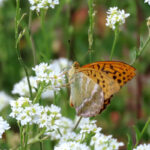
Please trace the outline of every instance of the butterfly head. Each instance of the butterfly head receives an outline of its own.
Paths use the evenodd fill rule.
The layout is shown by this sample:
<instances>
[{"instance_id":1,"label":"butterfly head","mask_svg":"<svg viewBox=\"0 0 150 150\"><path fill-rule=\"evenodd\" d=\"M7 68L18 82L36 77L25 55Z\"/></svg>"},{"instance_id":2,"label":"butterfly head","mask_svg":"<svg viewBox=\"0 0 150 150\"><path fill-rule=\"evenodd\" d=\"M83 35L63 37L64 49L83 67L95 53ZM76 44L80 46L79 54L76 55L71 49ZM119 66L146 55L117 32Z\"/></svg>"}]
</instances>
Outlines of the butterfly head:
<instances>
[{"instance_id":1,"label":"butterfly head","mask_svg":"<svg viewBox=\"0 0 150 150\"><path fill-rule=\"evenodd\" d=\"M75 61L70 69L68 73L69 77L69 79L71 79L75 73L76 71L80 66L80 64L79 63Z\"/></svg>"},{"instance_id":2,"label":"butterfly head","mask_svg":"<svg viewBox=\"0 0 150 150\"><path fill-rule=\"evenodd\" d=\"M76 60L73 64L73 66L76 70L77 69L81 66L80 65Z\"/></svg>"}]
</instances>

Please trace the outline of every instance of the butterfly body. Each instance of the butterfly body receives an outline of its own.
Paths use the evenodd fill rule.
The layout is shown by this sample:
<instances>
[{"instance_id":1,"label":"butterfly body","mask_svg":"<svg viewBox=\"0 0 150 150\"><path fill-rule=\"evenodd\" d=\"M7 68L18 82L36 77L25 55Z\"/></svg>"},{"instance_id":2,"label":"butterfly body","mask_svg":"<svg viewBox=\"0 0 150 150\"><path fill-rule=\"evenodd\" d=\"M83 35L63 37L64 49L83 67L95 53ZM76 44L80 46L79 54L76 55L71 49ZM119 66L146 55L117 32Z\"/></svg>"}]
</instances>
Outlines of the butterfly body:
<instances>
[{"instance_id":1,"label":"butterfly body","mask_svg":"<svg viewBox=\"0 0 150 150\"><path fill-rule=\"evenodd\" d=\"M102 62L97 62L85 65L81 67L80 67L79 63L75 62L72 67L69 71L69 81L71 84L71 91L70 102L72 106L76 108L76 110L77 114L84 117L88 117L95 116L103 110L104 110L106 106L110 103L110 99L114 94L118 92L123 85L128 81L132 79L135 75L135 68L129 65L122 62L114 61L100 61Z\"/></svg>"}]
</instances>

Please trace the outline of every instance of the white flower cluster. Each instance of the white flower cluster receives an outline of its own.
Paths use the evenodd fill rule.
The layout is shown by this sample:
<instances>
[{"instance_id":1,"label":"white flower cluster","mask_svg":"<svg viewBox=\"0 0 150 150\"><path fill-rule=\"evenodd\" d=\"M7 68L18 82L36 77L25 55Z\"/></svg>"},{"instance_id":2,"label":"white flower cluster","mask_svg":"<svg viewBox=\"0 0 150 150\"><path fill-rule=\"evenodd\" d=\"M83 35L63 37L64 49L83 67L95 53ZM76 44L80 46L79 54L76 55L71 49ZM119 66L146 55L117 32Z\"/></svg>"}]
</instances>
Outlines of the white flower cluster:
<instances>
[{"instance_id":1,"label":"white flower cluster","mask_svg":"<svg viewBox=\"0 0 150 150\"><path fill-rule=\"evenodd\" d=\"M60 108L54 105L49 106L51 107L46 106L46 107L41 106L38 104L32 104L31 100L28 100L30 99L25 97L21 97L16 101L12 101L11 103L11 107L12 111L10 115L11 117L15 118L20 122L22 126L29 124L36 124L40 127L38 128L45 128L46 132L57 129L60 123L61 114L60 113Z\"/></svg>"},{"instance_id":2,"label":"white flower cluster","mask_svg":"<svg viewBox=\"0 0 150 150\"><path fill-rule=\"evenodd\" d=\"M0 138L2 138L2 134L6 131L5 130L11 129L10 128L9 124L5 121L4 120L1 116L0 118Z\"/></svg>"},{"instance_id":3,"label":"white flower cluster","mask_svg":"<svg viewBox=\"0 0 150 150\"><path fill-rule=\"evenodd\" d=\"M29 0L30 5L31 5L30 9L33 10L35 10L39 12L41 8L42 9L48 9L49 7L54 8L56 4L57 6L59 4L59 0Z\"/></svg>"},{"instance_id":4,"label":"white flower cluster","mask_svg":"<svg viewBox=\"0 0 150 150\"><path fill-rule=\"evenodd\" d=\"M121 25L125 23L125 19L129 16L131 15L129 13L125 13L125 11L123 10L119 10L118 7L111 7L107 12L108 16L107 14L106 22L107 20L106 25L107 26L108 26L114 30L115 29L117 25Z\"/></svg>"},{"instance_id":5,"label":"white flower cluster","mask_svg":"<svg viewBox=\"0 0 150 150\"><path fill-rule=\"evenodd\" d=\"M56 150L90 150L90 148L85 144L84 143L82 144L78 142L65 142L67 143L63 143L53 149Z\"/></svg>"},{"instance_id":6,"label":"white flower cluster","mask_svg":"<svg viewBox=\"0 0 150 150\"><path fill-rule=\"evenodd\" d=\"M4 0L0 0L0 6L2 6L4 2Z\"/></svg>"},{"instance_id":7,"label":"white flower cluster","mask_svg":"<svg viewBox=\"0 0 150 150\"><path fill-rule=\"evenodd\" d=\"M27 79L25 76L21 81L15 84L12 91L12 94L17 94L21 96L29 96L30 95L29 90L28 81L27 83ZM38 86L37 84L36 77L30 76L29 78L31 87L32 89L32 93L35 93Z\"/></svg>"},{"instance_id":8,"label":"white flower cluster","mask_svg":"<svg viewBox=\"0 0 150 150\"><path fill-rule=\"evenodd\" d=\"M92 121L88 119L90 118L83 118L80 123L78 127L78 130L80 130L80 132L76 133L71 130L65 133L66 134L62 134L63 136L61 137L59 142L57 146L55 146L54 150L88 150L93 149L90 147L94 147L95 150L116 150L120 148L118 147L125 145L121 142L117 142L117 140L113 138L111 137L113 136L105 136L104 134L100 133L101 128L98 128L96 124L96 121ZM92 134L91 135L91 141L89 144L91 145L86 145L85 139L89 136L90 133L94 133Z\"/></svg>"},{"instance_id":9,"label":"white flower cluster","mask_svg":"<svg viewBox=\"0 0 150 150\"><path fill-rule=\"evenodd\" d=\"M0 111L1 111L14 99L12 98L5 93L6 92L0 91Z\"/></svg>"},{"instance_id":10,"label":"white flower cluster","mask_svg":"<svg viewBox=\"0 0 150 150\"><path fill-rule=\"evenodd\" d=\"M150 0L145 0L144 2L149 4L150 6Z\"/></svg>"},{"instance_id":11,"label":"white flower cluster","mask_svg":"<svg viewBox=\"0 0 150 150\"><path fill-rule=\"evenodd\" d=\"M55 60L49 65L46 63L42 63L36 66L32 69L35 71L36 76L30 76L29 78L32 90L32 93L35 93L37 90L39 81L40 82L46 82L48 85L46 89L45 88L42 94L42 98L53 98L54 96L54 89L56 92L60 90L61 89L57 87L61 87L61 85L65 83L65 76L63 75L61 75L61 73L63 70L63 69L68 67L71 66L72 62L65 58L62 58ZM19 96L23 96L28 97L29 95L29 89L27 79L25 76L21 81L15 84L12 91L13 94L18 94ZM55 88L56 87L58 88Z\"/></svg>"},{"instance_id":12,"label":"white flower cluster","mask_svg":"<svg viewBox=\"0 0 150 150\"><path fill-rule=\"evenodd\" d=\"M134 150L150 150L150 144L142 144L138 146L137 147L137 148L132 149Z\"/></svg>"},{"instance_id":13,"label":"white flower cluster","mask_svg":"<svg viewBox=\"0 0 150 150\"><path fill-rule=\"evenodd\" d=\"M118 142L116 139L112 138L112 136L111 135L107 136L103 134L99 133L96 133L95 136L92 137L90 145L94 146L94 150L104 150L102 149L109 150L118 150L120 146L121 146L125 145L121 142Z\"/></svg>"}]
</instances>

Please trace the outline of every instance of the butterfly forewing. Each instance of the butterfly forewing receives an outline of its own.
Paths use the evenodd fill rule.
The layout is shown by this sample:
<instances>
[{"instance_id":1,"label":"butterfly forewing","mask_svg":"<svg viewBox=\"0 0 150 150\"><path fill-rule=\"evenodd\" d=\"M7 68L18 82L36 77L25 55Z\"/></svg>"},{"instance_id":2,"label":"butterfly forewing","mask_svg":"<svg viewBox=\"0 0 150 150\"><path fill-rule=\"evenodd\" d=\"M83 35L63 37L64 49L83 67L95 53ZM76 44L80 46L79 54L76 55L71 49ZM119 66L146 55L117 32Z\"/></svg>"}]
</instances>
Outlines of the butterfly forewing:
<instances>
[{"instance_id":1,"label":"butterfly forewing","mask_svg":"<svg viewBox=\"0 0 150 150\"><path fill-rule=\"evenodd\" d=\"M104 95L102 90L100 86L91 79L88 77L83 73L76 73L74 77L74 82L71 83L71 92L70 101L71 105L73 105L76 109L77 115L85 117L90 117L95 116L103 109L104 101Z\"/></svg>"},{"instance_id":2,"label":"butterfly forewing","mask_svg":"<svg viewBox=\"0 0 150 150\"><path fill-rule=\"evenodd\" d=\"M90 68L94 70L103 72L107 74L107 75L113 79L118 82L118 83L121 87L135 76L135 68L125 63L116 61L100 61L102 62L97 62L85 65L81 67L81 69Z\"/></svg>"}]
</instances>

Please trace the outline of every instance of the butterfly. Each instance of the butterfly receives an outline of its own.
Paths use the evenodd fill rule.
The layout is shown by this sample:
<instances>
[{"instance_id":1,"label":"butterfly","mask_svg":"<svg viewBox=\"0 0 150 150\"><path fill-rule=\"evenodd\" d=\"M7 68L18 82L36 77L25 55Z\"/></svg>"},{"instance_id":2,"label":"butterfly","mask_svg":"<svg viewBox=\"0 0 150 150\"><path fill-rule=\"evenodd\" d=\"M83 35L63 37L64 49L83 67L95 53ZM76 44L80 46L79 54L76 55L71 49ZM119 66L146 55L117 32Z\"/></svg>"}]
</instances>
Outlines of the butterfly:
<instances>
[{"instance_id":1,"label":"butterfly","mask_svg":"<svg viewBox=\"0 0 150 150\"><path fill-rule=\"evenodd\" d=\"M100 62L96 62L85 65L81 67L79 63L78 62L74 62L68 73L69 77L69 81L71 89L70 98L70 105L76 108L77 115L84 117L90 117L95 116L103 111L110 102L111 97L120 90L121 87L135 76L135 68L123 62L115 61L98 61Z\"/></svg>"}]
</instances>

